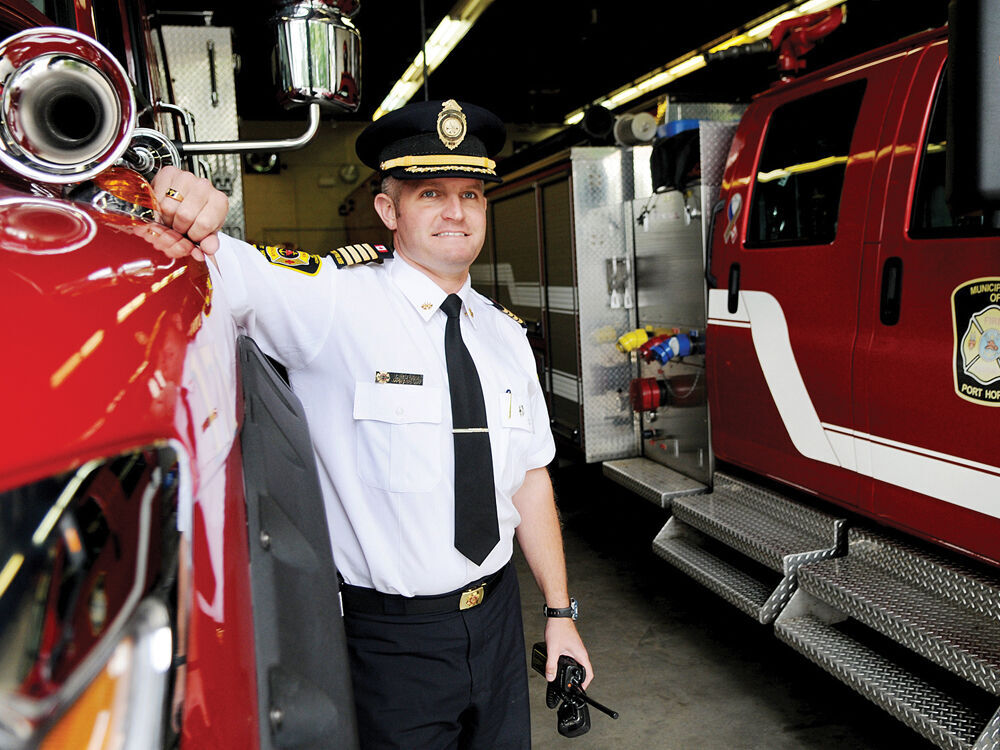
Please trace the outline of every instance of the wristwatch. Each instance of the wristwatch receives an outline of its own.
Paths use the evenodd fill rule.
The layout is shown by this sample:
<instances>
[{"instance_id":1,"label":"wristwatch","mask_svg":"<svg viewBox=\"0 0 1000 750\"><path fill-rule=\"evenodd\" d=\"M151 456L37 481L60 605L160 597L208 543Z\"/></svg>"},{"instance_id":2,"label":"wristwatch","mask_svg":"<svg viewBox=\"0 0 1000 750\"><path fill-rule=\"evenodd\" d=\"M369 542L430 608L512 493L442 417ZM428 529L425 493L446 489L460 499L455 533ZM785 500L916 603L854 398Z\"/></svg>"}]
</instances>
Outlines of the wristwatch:
<instances>
[{"instance_id":1,"label":"wristwatch","mask_svg":"<svg viewBox=\"0 0 1000 750\"><path fill-rule=\"evenodd\" d=\"M574 598L570 598L570 606L563 608L551 608L543 604L543 615L547 617L568 617L575 621L578 619L578 603Z\"/></svg>"}]
</instances>

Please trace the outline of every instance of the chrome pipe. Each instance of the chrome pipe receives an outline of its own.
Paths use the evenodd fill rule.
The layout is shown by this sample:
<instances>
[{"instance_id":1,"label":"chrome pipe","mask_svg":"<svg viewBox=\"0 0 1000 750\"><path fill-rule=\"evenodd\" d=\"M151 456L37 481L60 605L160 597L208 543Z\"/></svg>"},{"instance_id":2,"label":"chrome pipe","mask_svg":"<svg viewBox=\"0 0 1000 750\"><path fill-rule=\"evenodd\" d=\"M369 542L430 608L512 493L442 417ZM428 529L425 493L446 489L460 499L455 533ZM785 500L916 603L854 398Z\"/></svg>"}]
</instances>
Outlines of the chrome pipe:
<instances>
[{"instance_id":1,"label":"chrome pipe","mask_svg":"<svg viewBox=\"0 0 1000 750\"><path fill-rule=\"evenodd\" d=\"M320 122L320 105L314 102L309 105L309 119L306 132L296 138L273 140L214 142L175 143L181 155L264 152L273 152L293 150L301 148L307 144L314 136L318 130Z\"/></svg>"}]
</instances>

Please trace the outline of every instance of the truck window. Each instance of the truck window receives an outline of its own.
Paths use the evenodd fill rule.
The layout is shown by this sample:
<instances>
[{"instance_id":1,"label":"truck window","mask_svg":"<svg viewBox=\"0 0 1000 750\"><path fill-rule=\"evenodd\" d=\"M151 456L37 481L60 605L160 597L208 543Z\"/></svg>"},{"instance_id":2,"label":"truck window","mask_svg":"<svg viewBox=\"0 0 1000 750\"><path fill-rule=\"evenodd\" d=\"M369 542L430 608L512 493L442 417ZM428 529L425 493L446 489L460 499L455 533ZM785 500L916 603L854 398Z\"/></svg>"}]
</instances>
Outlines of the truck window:
<instances>
[{"instance_id":1,"label":"truck window","mask_svg":"<svg viewBox=\"0 0 1000 750\"><path fill-rule=\"evenodd\" d=\"M29 0L29 4L52 21L53 24L68 28L76 28L73 0Z\"/></svg>"},{"instance_id":2,"label":"truck window","mask_svg":"<svg viewBox=\"0 0 1000 750\"><path fill-rule=\"evenodd\" d=\"M129 72L133 76L134 69L127 57L122 15L118 0L107 0L106 2L94 2L94 18L98 40L107 47Z\"/></svg>"},{"instance_id":3,"label":"truck window","mask_svg":"<svg viewBox=\"0 0 1000 750\"><path fill-rule=\"evenodd\" d=\"M991 236L1000 234L1000 228L993 227L981 211L965 215L952 212L946 200L947 116L948 91L946 69L942 69L925 141L923 145L910 220L910 236L916 238L952 237L961 236Z\"/></svg>"},{"instance_id":4,"label":"truck window","mask_svg":"<svg viewBox=\"0 0 1000 750\"><path fill-rule=\"evenodd\" d=\"M746 245L750 247L829 244L836 238L839 206L851 141L867 82L860 80L798 99L780 106L772 114L764 142L754 186Z\"/></svg>"}]
</instances>

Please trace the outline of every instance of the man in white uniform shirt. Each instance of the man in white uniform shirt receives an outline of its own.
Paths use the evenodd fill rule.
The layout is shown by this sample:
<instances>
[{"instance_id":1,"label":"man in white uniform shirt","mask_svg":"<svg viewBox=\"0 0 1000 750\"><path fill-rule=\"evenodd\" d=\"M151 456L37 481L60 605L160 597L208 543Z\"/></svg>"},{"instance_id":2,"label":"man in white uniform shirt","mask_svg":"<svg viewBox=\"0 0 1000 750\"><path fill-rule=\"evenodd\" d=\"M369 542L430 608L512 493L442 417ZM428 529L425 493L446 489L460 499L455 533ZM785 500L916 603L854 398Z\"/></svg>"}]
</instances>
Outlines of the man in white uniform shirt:
<instances>
[{"instance_id":1,"label":"man in white uniform shirt","mask_svg":"<svg viewBox=\"0 0 1000 750\"><path fill-rule=\"evenodd\" d=\"M498 181L491 156L503 146L504 125L485 109L450 101L413 103L374 122L357 140L358 155L384 177L374 208L394 236L394 248L355 244L322 257L272 248L255 248L221 234L211 270L214 285L224 293L238 323L266 353L284 365L307 416L319 469L335 563L343 579L342 593L361 738L363 748L529 748L525 655L517 583L511 560L514 534L546 601L547 678L553 679L559 654L573 655L593 677L593 669L575 626L576 604L568 594L560 529L547 467L555 450L533 356L518 318L470 288L469 268L482 249L487 224L483 180ZM167 221L197 242L223 223L217 194L193 175L165 167L153 182Z\"/></svg>"}]
</instances>

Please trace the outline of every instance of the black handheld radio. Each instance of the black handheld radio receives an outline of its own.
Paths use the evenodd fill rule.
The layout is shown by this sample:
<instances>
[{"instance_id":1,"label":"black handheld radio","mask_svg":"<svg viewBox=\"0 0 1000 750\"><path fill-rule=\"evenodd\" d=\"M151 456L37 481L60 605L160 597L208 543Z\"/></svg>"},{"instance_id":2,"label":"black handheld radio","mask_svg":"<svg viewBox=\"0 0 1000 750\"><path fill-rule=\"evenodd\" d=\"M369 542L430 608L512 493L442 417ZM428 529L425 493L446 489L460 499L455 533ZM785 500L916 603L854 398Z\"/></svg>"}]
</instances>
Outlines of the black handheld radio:
<instances>
[{"instance_id":1,"label":"black handheld radio","mask_svg":"<svg viewBox=\"0 0 1000 750\"><path fill-rule=\"evenodd\" d=\"M546 706L551 709L558 707L557 716L557 729L560 734L569 738L581 736L590 730L591 726L588 703L614 719L619 719L619 714L589 697L582 688L582 684L586 678L586 669L569 655L561 655L559 659L556 678L546 686ZM547 659L547 650L544 642L538 642L533 645L531 661L532 668L544 676Z\"/></svg>"}]
</instances>

